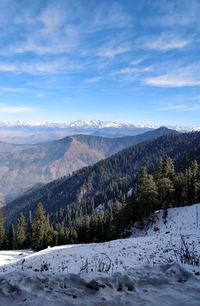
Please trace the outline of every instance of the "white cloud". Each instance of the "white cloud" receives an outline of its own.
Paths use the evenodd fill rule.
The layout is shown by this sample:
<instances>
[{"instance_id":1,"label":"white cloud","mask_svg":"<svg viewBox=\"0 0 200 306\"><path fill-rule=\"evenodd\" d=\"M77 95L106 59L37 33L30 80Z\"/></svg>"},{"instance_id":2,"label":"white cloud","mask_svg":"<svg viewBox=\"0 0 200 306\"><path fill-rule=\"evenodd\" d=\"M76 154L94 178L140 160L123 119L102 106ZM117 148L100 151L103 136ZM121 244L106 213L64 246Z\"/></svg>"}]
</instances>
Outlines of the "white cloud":
<instances>
[{"instance_id":1,"label":"white cloud","mask_svg":"<svg viewBox=\"0 0 200 306\"><path fill-rule=\"evenodd\" d=\"M148 27L152 26L173 28L178 27L182 28L188 26L194 26L195 29L198 29L199 21L199 14L198 14L200 6L199 0L194 0L190 1L186 0L176 1L164 1L158 0L160 1L149 1L150 6L151 4L151 9L155 11L155 14L147 16L141 22Z\"/></svg>"},{"instance_id":2,"label":"white cloud","mask_svg":"<svg viewBox=\"0 0 200 306\"><path fill-rule=\"evenodd\" d=\"M103 57L112 58L118 55L120 55L126 53L130 51L130 48L126 47L104 47L106 48L101 48L98 53L99 56Z\"/></svg>"},{"instance_id":3,"label":"white cloud","mask_svg":"<svg viewBox=\"0 0 200 306\"><path fill-rule=\"evenodd\" d=\"M44 9L39 17L40 18L38 18L42 25L42 33L45 35L50 35L54 34L58 31L59 31L62 26L64 25L66 18L66 10L61 10L60 7L55 4L53 5L51 4Z\"/></svg>"},{"instance_id":4,"label":"white cloud","mask_svg":"<svg viewBox=\"0 0 200 306\"><path fill-rule=\"evenodd\" d=\"M143 80L145 84L152 86L163 87L186 87L199 86L200 84L200 75L199 73L200 65L198 62L197 64L193 64L185 67L178 68L174 70L171 72L157 76L150 77Z\"/></svg>"},{"instance_id":5,"label":"white cloud","mask_svg":"<svg viewBox=\"0 0 200 306\"><path fill-rule=\"evenodd\" d=\"M117 71L115 71L111 74L115 76L116 75L131 75L135 74L149 72L153 70L153 66L149 66L145 67L126 67L121 69Z\"/></svg>"},{"instance_id":6,"label":"white cloud","mask_svg":"<svg viewBox=\"0 0 200 306\"><path fill-rule=\"evenodd\" d=\"M19 93L26 92L26 89L24 88L10 87L2 87L1 85L0 90L0 92L16 93Z\"/></svg>"},{"instance_id":7,"label":"white cloud","mask_svg":"<svg viewBox=\"0 0 200 306\"><path fill-rule=\"evenodd\" d=\"M8 38L2 44L0 50L1 55L6 56L16 54L22 54L28 52L39 55L48 54L52 54L69 53L73 52L75 47L79 44L80 38L80 28L82 34L84 27L80 27L74 22L72 22L72 16L76 17L76 11L69 8L73 6L66 7L64 3L62 5L58 2L49 2L41 8L41 6L36 4L34 7L24 6L24 10L17 6L16 9L19 15L15 13L14 16L7 14L7 11L4 12L5 17L2 22L1 27L2 43L4 38ZM13 31L8 31L10 27ZM10 13L10 6L9 11Z\"/></svg>"},{"instance_id":8,"label":"white cloud","mask_svg":"<svg viewBox=\"0 0 200 306\"><path fill-rule=\"evenodd\" d=\"M193 111L200 110L200 104L192 105L187 105L181 104L183 105L172 105L166 106L160 109L163 111L184 111L182 112L187 111Z\"/></svg>"},{"instance_id":9,"label":"white cloud","mask_svg":"<svg viewBox=\"0 0 200 306\"><path fill-rule=\"evenodd\" d=\"M94 78L89 78L83 81L83 83L87 84L96 83L100 81L101 79L101 77L92 77Z\"/></svg>"},{"instance_id":10,"label":"white cloud","mask_svg":"<svg viewBox=\"0 0 200 306\"><path fill-rule=\"evenodd\" d=\"M180 37L169 34L163 34L158 37L147 40L143 45L143 47L154 50L161 51L167 51L175 49L181 49L191 44L192 40L193 39L189 39L181 38Z\"/></svg>"},{"instance_id":11,"label":"white cloud","mask_svg":"<svg viewBox=\"0 0 200 306\"><path fill-rule=\"evenodd\" d=\"M58 73L73 72L82 70L82 69L81 65L64 61L65 60L57 60L59 61L44 62L40 61L36 62L37 61L31 62L17 62L13 63L9 62L5 63L0 63L0 72L17 73L38 74L47 74Z\"/></svg>"},{"instance_id":12,"label":"white cloud","mask_svg":"<svg viewBox=\"0 0 200 306\"><path fill-rule=\"evenodd\" d=\"M123 9L118 3L113 3L109 5L109 10L107 3L91 4L89 10L85 9L84 5L73 3L73 1L56 1L47 1L47 5L43 5L43 7L37 4L30 8L25 6L23 10L17 5L15 10L19 11L19 16L7 14L6 10L3 15L7 16L2 20L6 19L3 26L3 36L9 34L8 25L16 32L14 38L6 41L0 48L0 54L5 56L17 54L31 53L39 55L52 54L58 55L59 54L79 54L88 48L90 35L96 32L104 30L107 28L114 28L123 29L130 23L131 19L129 15Z\"/></svg>"},{"instance_id":13,"label":"white cloud","mask_svg":"<svg viewBox=\"0 0 200 306\"><path fill-rule=\"evenodd\" d=\"M131 61L130 64L131 65L135 66L140 64L141 63L145 60L145 57L141 57L143 58L139 58Z\"/></svg>"},{"instance_id":14,"label":"white cloud","mask_svg":"<svg viewBox=\"0 0 200 306\"><path fill-rule=\"evenodd\" d=\"M34 107L24 106L20 106L14 105L10 106L1 104L0 107L0 113L31 113L37 111L38 109Z\"/></svg>"},{"instance_id":15,"label":"white cloud","mask_svg":"<svg viewBox=\"0 0 200 306\"><path fill-rule=\"evenodd\" d=\"M166 74L168 75L164 75L156 77L151 77L144 80L144 81L147 85L159 87L187 87L196 86L200 85L200 78L196 79L193 77L181 75L171 74Z\"/></svg>"}]
</instances>

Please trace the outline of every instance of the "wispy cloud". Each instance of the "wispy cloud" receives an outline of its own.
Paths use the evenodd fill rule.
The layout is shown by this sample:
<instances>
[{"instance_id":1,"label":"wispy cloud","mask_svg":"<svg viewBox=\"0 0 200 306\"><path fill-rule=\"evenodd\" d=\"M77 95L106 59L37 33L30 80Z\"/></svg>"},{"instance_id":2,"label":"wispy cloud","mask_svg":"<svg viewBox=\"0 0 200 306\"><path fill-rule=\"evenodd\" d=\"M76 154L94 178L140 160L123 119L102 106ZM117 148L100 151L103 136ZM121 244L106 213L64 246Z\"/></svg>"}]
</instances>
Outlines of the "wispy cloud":
<instances>
[{"instance_id":1,"label":"wispy cloud","mask_svg":"<svg viewBox=\"0 0 200 306\"><path fill-rule=\"evenodd\" d=\"M98 52L98 55L102 57L111 58L112 58L119 55L126 53L130 51L130 48L128 47L105 47L101 48Z\"/></svg>"},{"instance_id":2,"label":"wispy cloud","mask_svg":"<svg viewBox=\"0 0 200 306\"><path fill-rule=\"evenodd\" d=\"M130 66L128 67L126 67L116 71L113 71L112 74L113 76L122 75L131 75L136 74L140 73L139 74L152 71L154 69L153 66L136 67Z\"/></svg>"},{"instance_id":3,"label":"wispy cloud","mask_svg":"<svg viewBox=\"0 0 200 306\"><path fill-rule=\"evenodd\" d=\"M11 105L12 106L8 105L0 104L0 113L10 113L8 114L15 113L31 113L37 111L38 109L34 107L25 106Z\"/></svg>"},{"instance_id":4,"label":"wispy cloud","mask_svg":"<svg viewBox=\"0 0 200 306\"><path fill-rule=\"evenodd\" d=\"M140 57L142 58L135 59L130 62L130 65L136 66L141 63L145 60L145 57Z\"/></svg>"},{"instance_id":5,"label":"wispy cloud","mask_svg":"<svg viewBox=\"0 0 200 306\"><path fill-rule=\"evenodd\" d=\"M90 2L89 9L85 9L83 5L75 3L72 1L50 1L45 5L36 4L30 8L26 7L21 11L20 6L15 3L15 9L20 12L18 17L13 11L7 14L8 9L4 6L4 10L2 14L2 27L6 33L8 26L14 30L10 32L10 37L5 42L5 44L0 45L0 54L5 56L19 54L30 53L38 55L45 55L49 54L53 55L66 54L79 54L90 45L90 36L103 30L114 29L120 29L127 28L131 21L131 16L123 10L123 8L119 3L115 2L109 5L109 10L106 1L97 4Z\"/></svg>"},{"instance_id":6,"label":"wispy cloud","mask_svg":"<svg viewBox=\"0 0 200 306\"><path fill-rule=\"evenodd\" d=\"M188 26L193 26L197 29L196 27L199 23L199 16L198 11L199 13L200 4L198 0L188 1L189 0L175 1L150 1L149 4L154 12L154 14L148 16L144 16L147 17L140 22L149 27L151 26L172 28L176 27L182 28Z\"/></svg>"},{"instance_id":7,"label":"wispy cloud","mask_svg":"<svg viewBox=\"0 0 200 306\"><path fill-rule=\"evenodd\" d=\"M97 6L93 13L92 25L94 29L102 29L103 27L112 28L123 28L128 26L131 22L131 16L123 10L123 8L118 4L120 3L114 2L109 4L109 10L106 1L99 6Z\"/></svg>"},{"instance_id":8,"label":"wispy cloud","mask_svg":"<svg viewBox=\"0 0 200 306\"><path fill-rule=\"evenodd\" d=\"M0 49L0 54L8 56L9 55L29 53L40 55L49 54L57 54L74 52L74 48L78 45L80 36L79 33L80 31L76 24L70 20L70 14L73 14L76 19L76 11L72 11L68 9L63 9L59 2L50 2L45 6L39 6L36 4L34 9L31 5L29 10L26 6L18 17L10 15L5 12L6 17L2 19L2 26L5 32L9 23L13 29L13 33L12 31L9 38L4 45L3 43ZM16 9L21 10L17 5ZM12 37L15 33L16 30L16 36Z\"/></svg>"},{"instance_id":9,"label":"wispy cloud","mask_svg":"<svg viewBox=\"0 0 200 306\"><path fill-rule=\"evenodd\" d=\"M1 85L0 90L0 92L15 93L22 93L27 91L26 88L24 88L18 87L20 88L16 87L2 87Z\"/></svg>"},{"instance_id":10,"label":"wispy cloud","mask_svg":"<svg viewBox=\"0 0 200 306\"><path fill-rule=\"evenodd\" d=\"M0 72L17 73L38 74L47 74L58 73L73 72L82 70L82 66L78 64L70 62L63 60L54 61L56 60L52 61L42 61L22 62L10 62L4 63L0 62Z\"/></svg>"},{"instance_id":11,"label":"wispy cloud","mask_svg":"<svg viewBox=\"0 0 200 306\"><path fill-rule=\"evenodd\" d=\"M183 112L188 111L195 111L200 110L200 104L192 105L186 105L183 104L179 105L172 105L166 106L161 108L160 110L165 111L179 111Z\"/></svg>"},{"instance_id":12,"label":"wispy cloud","mask_svg":"<svg viewBox=\"0 0 200 306\"><path fill-rule=\"evenodd\" d=\"M89 78L83 81L84 84L90 84L99 82L101 79L101 77L91 77L93 78Z\"/></svg>"},{"instance_id":13,"label":"wispy cloud","mask_svg":"<svg viewBox=\"0 0 200 306\"><path fill-rule=\"evenodd\" d=\"M196 63L185 67L178 68L168 73L157 76L149 77L143 80L145 84L152 86L163 87L186 87L199 86L200 84L200 76L199 72L200 64Z\"/></svg>"},{"instance_id":14,"label":"wispy cloud","mask_svg":"<svg viewBox=\"0 0 200 306\"><path fill-rule=\"evenodd\" d=\"M146 41L143 45L143 47L153 50L162 51L167 51L175 49L181 49L191 44L192 40L193 39L188 39L179 37L171 34L166 34L166 33L154 38L150 39Z\"/></svg>"}]
</instances>

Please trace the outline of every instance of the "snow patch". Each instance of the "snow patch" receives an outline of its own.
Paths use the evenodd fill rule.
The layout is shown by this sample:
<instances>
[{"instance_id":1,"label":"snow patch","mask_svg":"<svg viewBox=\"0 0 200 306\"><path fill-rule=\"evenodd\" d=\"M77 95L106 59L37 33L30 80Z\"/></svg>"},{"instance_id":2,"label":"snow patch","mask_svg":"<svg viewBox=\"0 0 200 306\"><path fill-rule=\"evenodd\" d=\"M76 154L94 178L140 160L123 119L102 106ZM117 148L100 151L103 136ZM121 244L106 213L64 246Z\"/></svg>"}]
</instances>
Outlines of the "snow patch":
<instances>
[{"instance_id":1,"label":"snow patch","mask_svg":"<svg viewBox=\"0 0 200 306\"><path fill-rule=\"evenodd\" d=\"M11 306L26 306L47 305L51 306L78 305L144 305L148 306L163 305L175 306L184 305L192 306L199 305L200 279L200 267L186 265L174 256L176 250L180 249L183 237L189 247L194 248L200 255L200 233L199 229L200 223L199 215L200 205L196 205L169 209L165 220L163 217L163 211L158 211L152 217L151 221L145 224L144 229L134 228L133 233L134 237L102 243L98 243L60 246L46 249L36 253L13 251L0 251L0 305Z\"/></svg>"},{"instance_id":2,"label":"snow patch","mask_svg":"<svg viewBox=\"0 0 200 306\"><path fill-rule=\"evenodd\" d=\"M27 306L46 305L52 306L79 305L127 305L136 306L144 305L149 306L162 305L175 306L186 305L191 306L199 304L200 281L177 264L166 264L153 267L149 266L129 270L125 273L116 272L112 276L104 275L96 275L95 278L90 275L60 274L53 275L49 273L43 274L35 274L32 272L20 272L8 273L0 277L0 305L8 306L19 306L23 305ZM92 282L96 286L87 286Z\"/></svg>"},{"instance_id":3,"label":"snow patch","mask_svg":"<svg viewBox=\"0 0 200 306\"><path fill-rule=\"evenodd\" d=\"M104 201L103 203L100 203L95 209L95 211L103 215L104 215L106 211L105 205Z\"/></svg>"},{"instance_id":4,"label":"snow patch","mask_svg":"<svg viewBox=\"0 0 200 306\"><path fill-rule=\"evenodd\" d=\"M133 194L134 188L132 187L130 187L127 193L127 197L131 197Z\"/></svg>"}]
</instances>

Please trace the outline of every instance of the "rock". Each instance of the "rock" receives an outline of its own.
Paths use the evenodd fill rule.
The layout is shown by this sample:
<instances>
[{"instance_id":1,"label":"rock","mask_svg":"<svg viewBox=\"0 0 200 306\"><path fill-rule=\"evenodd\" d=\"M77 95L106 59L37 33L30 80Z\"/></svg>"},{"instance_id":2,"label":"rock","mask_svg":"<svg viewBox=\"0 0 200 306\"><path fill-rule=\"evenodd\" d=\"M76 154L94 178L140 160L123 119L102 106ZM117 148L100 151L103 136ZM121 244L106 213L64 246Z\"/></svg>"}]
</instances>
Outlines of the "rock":
<instances>
[{"instance_id":1,"label":"rock","mask_svg":"<svg viewBox=\"0 0 200 306\"><path fill-rule=\"evenodd\" d=\"M98 282L94 280L92 280L86 284L86 287L92 289L99 290L101 288L105 288L105 285L101 284Z\"/></svg>"}]
</instances>

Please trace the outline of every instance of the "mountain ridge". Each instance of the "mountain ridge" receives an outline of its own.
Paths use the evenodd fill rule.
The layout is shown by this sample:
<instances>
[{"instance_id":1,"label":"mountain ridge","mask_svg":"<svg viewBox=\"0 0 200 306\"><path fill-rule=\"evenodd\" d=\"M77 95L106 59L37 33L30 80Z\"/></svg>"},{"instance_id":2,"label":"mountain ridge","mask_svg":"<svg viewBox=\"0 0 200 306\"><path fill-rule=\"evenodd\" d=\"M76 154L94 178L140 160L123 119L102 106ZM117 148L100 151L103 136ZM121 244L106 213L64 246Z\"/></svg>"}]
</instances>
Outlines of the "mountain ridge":
<instances>
[{"instance_id":1,"label":"mountain ridge","mask_svg":"<svg viewBox=\"0 0 200 306\"><path fill-rule=\"evenodd\" d=\"M145 165L149 168L150 172L154 170L159 161L160 157L167 155L173 159L178 170L183 170L195 159L200 163L200 132L194 132L183 134L174 134L162 136L154 140L141 143L123 150L110 157L95 164L76 171L74 174L68 177L64 177L56 181L52 182L29 194L25 194L9 204L4 210L7 221L15 220L22 211L27 215L30 209L33 213L39 201L43 203L47 211L54 220L60 222L59 215L60 208L63 215L69 204L71 211L75 214L77 205L82 207L82 213L87 215L91 213L92 207L95 208L103 202L107 204L122 201L130 186L134 186L134 181L140 167Z\"/></svg>"},{"instance_id":2,"label":"mountain ridge","mask_svg":"<svg viewBox=\"0 0 200 306\"><path fill-rule=\"evenodd\" d=\"M115 138L107 138L98 136L86 135L74 135L49 142L43 142L36 144L27 144L23 145L0 142L0 193L7 195L7 201L10 200L39 183L45 184L51 181L70 174L79 169L97 162L102 159L106 158L119 151L130 146L147 140L156 138L162 135L177 132L166 128L161 128L140 135Z\"/></svg>"},{"instance_id":3,"label":"mountain ridge","mask_svg":"<svg viewBox=\"0 0 200 306\"><path fill-rule=\"evenodd\" d=\"M39 142L46 142L51 141L62 138L72 135L81 134L99 136L103 137L114 138L126 136L133 136L157 129L161 126L157 125L149 124L143 124L125 123L108 121L94 120L77 120L75 121L58 123L51 121L24 121L8 122L0 121L0 141L12 143L27 144L35 144ZM194 127L174 126L166 125L167 128L175 130L179 132L187 132L191 131L200 130L200 127Z\"/></svg>"},{"instance_id":4,"label":"mountain ridge","mask_svg":"<svg viewBox=\"0 0 200 306\"><path fill-rule=\"evenodd\" d=\"M60 122L50 121L9 121L0 121L0 127L4 126L5 127L17 127L15 126L22 127L37 127L66 128L91 128L91 127L100 129L103 128L120 128L124 127L129 128L139 128L156 129L160 127L162 127L162 125L156 124L139 124L120 122L114 121L92 120L77 120L73 121ZM200 128L200 127L191 127L176 125L168 125L167 123L166 127L177 130L191 131L192 130L199 130Z\"/></svg>"}]
</instances>

